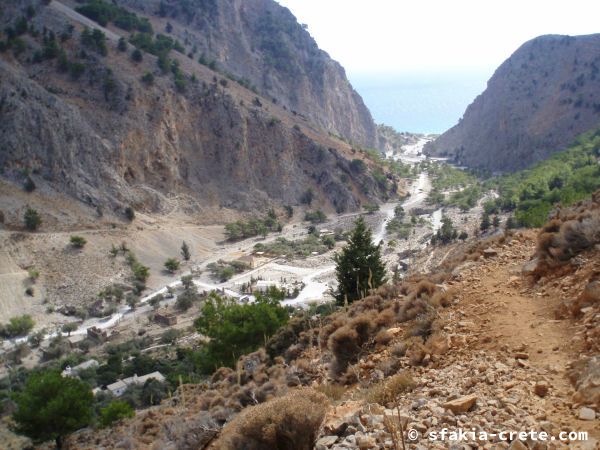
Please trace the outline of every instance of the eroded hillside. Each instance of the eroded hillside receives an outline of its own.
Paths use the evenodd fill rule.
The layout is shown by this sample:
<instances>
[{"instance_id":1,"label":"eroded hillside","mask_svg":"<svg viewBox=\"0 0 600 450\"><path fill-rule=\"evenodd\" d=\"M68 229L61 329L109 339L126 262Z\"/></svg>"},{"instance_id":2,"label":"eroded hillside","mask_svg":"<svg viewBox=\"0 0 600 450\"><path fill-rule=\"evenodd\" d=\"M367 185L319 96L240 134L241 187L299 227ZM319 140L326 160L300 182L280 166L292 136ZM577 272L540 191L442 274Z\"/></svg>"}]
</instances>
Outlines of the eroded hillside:
<instances>
[{"instance_id":1,"label":"eroded hillside","mask_svg":"<svg viewBox=\"0 0 600 450\"><path fill-rule=\"evenodd\" d=\"M4 7L0 97L3 177L18 185L29 176L38 184L73 196L96 209L122 214L126 206L160 213L167 195L186 194L203 206L226 207L247 210L272 203L297 205L307 190L312 189L318 202L338 211L355 210L362 201L388 196L369 172L353 173L349 161L360 156L358 150L325 132L311 120L250 90L244 82L223 75L187 56L183 46L174 36L146 31L155 17L136 16L138 30L125 30L109 23L104 28L60 2L12 1Z\"/></svg>"}]
</instances>

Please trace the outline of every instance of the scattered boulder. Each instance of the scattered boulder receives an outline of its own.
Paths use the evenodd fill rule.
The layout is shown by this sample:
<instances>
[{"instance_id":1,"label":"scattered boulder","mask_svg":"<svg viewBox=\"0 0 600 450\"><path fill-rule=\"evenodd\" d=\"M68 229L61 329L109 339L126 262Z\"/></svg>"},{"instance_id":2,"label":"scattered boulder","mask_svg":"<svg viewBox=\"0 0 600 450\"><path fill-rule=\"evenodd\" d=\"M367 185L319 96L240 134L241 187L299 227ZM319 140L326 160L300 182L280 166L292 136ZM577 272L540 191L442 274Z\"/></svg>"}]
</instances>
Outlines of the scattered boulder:
<instances>
[{"instance_id":1,"label":"scattered boulder","mask_svg":"<svg viewBox=\"0 0 600 450\"><path fill-rule=\"evenodd\" d=\"M484 250L483 251L483 256L486 258L492 258L497 256L498 255L498 251L497 250L490 247L489 247Z\"/></svg>"},{"instance_id":2,"label":"scattered boulder","mask_svg":"<svg viewBox=\"0 0 600 450\"><path fill-rule=\"evenodd\" d=\"M509 450L528 450L528 447L520 441L518 440L514 440L509 447Z\"/></svg>"},{"instance_id":3,"label":"scattered boulder","mask_svg":"<svg viewBox=\"0 0 600 450\"><path fill-rule=\"evenodd\" d=\"M357 436L356 440L356 444L357 444L360 450L367 450L373 448L377 446L377 441L371 436Z\"/></svg>"},{"instance_id":4,"label":"scattered boulder","mask_svg":"<svg viewBox=\"0 0 600 450\"><path fill-rule=\"evenodd\" d=\"M549 390L549 385L546 381L541 381L537 383L536 384L534 388L534 392L537 396L541 397L545 397L547 394Z\"/></svg>"},{"instance_id":5,"label":"scattered boulder","mask_svg":"<svg viewBox=\"0 0 600 450\"><path fill-rule=\"evenodd\" d=\"M449 401L443 404L443 407L451 411L455 414L460 414L468 412L475 404L477 400L477 396L473 394L463 397Z\"/></svg>"},{"instance_id":6,"label":"scattered boulder","mask_svg":"<svg viewBox=\"0 0 600 450\"><path fill-rule=\"evenodd\" d=\"M596 419L596 414L594 410L590 408L586 407L582 407L579 411L579 419L588 421L592 421Z\"/></svg>"},{"instance_id":7,"label":"scattered boulder","mask_svg":"<svg viewBox=\"0 0 600 450\"><path fill-rule=\"evenodd\" d=\"M536 257L522 266L522 270L521 270L523 275L533 275L536 271L539 261L540 260Z\"/></svg>"},{"instance_id":8,"label":"scattered boulder","mask_svg":"<svg viewBox=\"0 0 600 450\"><path fill-rule=\"evenodd\" d=\"M598 380L600 380L600 355L588 358L584 358L574 363L568 373L569 378L571 382L575 387L577 391L573 398L575 402L586 405L600 404L600 384Z\"/></svg>"},{"instance_id":9,"label":"scattered boulder","mask_svg":"<svg viewBox=\"0 0 600 450\"><path fill-rule=\"evenodd\" d=\"M600 303L600 280L596 280L588 283L586 286L579 299L578 298L579 307L582 308L586 306Z\"/></svg>"},{"instance_id":10,"label":"scattered boulder","mask_svg":"<svg viewBox=\"0 0 600 450\"><path fill-rule=\"evenodd\" d=\"M331 436L325 436L321 438L317 441L316 446L317 449L326 448L331 446L336 443L337 439L338 441L338 436L334 436L330 435Z\"/></svg>"}]
</instances>

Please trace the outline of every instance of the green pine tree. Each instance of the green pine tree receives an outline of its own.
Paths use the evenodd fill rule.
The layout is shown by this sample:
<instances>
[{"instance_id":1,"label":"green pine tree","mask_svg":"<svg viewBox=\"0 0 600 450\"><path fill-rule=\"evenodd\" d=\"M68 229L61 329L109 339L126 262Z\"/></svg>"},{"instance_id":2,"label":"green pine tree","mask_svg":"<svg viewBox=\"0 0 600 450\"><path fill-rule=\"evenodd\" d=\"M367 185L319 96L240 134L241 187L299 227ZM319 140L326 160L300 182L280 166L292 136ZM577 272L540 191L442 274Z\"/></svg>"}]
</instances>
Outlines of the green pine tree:
<instances>
[{"instance_id":1,"label":"green pine tree","mask_svg":"<svg viewBox=\"0 0 600 450\"><path fill-rule=\"evenodd\" d=\"M338 304L344 305L346 301L350 303L367 295L368 291L384 284L386 280L386 269L382 260L380 244L374 245L371 231L367 226L364 220L361 216L356 222L346 247L333 258L336 263L336 274L339 285L336 297Z\"/></svg>"},{"instance_id":2,"label":"green pine tree","mask_svg":"<svg viewBox=\"0 0 600 450\"><path fill-rule=\"evenodd\" d=\"M481 231L486 231L490 228L491 224L491 222L489 214L484 212L484 213L482 216L482 220L480 226Z\"/></svg>"},{"instance_id":3,"label":"green pine tree","mask_svg":"<svg viewBox=\"0 0 600 450\"><path fill-rule=\"evenodd\" d=\"M44 371L30 375L22 392L15 395L17 409L13 415L18 431L30 437L36 442L41 442L51 439L55 439L57 448L62 448L62 441L65 436L88 425L93 420L93 396L91 388L85 383L77 378L63 377L56 371Z\"/></svg>"}]
</instances>

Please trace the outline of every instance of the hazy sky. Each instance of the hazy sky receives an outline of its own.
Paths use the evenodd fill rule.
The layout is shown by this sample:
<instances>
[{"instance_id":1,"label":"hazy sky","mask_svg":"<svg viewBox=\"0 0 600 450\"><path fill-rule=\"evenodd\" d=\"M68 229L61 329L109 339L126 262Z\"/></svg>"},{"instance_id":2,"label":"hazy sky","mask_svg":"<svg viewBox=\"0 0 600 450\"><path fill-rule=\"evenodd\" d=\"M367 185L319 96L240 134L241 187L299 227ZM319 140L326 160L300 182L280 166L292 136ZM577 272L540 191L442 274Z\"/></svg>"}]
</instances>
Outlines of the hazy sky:
<instances>
[{"instance_id":1,"label":"hazy sky","mask_svg":"<svg viewBox=\"0 0 600 450\"><path fill-rule=\"evenodd\" d=\"M450 70L481 69L492 71L525 41L542 34L588 34L600 32L600 2L592 0L338 0L278 0L280 4L289 8L301 23L306 23L320 47L341 63L351 74L418 71L435 69Z\"/></svg>"}]
</instances>

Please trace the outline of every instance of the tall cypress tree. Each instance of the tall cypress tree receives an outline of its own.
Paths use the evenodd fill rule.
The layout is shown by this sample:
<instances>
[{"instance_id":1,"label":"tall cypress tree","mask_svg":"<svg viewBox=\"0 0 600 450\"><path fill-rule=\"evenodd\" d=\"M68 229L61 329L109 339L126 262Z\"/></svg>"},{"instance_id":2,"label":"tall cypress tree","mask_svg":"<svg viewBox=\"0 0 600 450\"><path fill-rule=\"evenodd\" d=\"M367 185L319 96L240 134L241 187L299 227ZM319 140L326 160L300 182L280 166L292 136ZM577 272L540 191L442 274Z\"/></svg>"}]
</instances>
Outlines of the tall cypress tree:
<instances>
[{"instance_id":1,"label":"tall cypress tree","mask_svg":"<svg viewBox=\"0 0 600 450\"><path fill-rule=\"evenodd\" d=\"M336 297L338 304L343 305L346 301L350 303L367 295L369 289L374 289L385 283L386 269L382 260L380 244L376 245L373 242L372 233L361 216L356 222L347 245L342 251L333 257L336 264L336 274L339 285Z\"/></svg>"}]
</instances>

